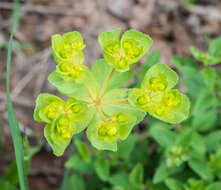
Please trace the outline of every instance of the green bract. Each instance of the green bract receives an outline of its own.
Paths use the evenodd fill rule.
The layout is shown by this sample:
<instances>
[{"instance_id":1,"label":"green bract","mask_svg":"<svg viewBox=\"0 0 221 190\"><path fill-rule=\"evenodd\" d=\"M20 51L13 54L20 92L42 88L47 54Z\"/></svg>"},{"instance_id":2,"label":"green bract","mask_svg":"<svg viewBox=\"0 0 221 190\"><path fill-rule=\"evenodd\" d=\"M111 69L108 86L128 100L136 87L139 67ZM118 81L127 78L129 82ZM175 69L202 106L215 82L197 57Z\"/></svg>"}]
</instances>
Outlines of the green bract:
<instances>
[{"instance_id":1,"label":"green bract","mask_svg":"<svg viewBox=\"0 0 221 190\"><path fill-rule=\"evenodd\" d=\"M44 131L45 136L52 147L55 155L62 155L65 149L70 142L73 135L80 132L85 129L83 124L79 126L78 122L87 116L88 108L86 103L81 101L76 100L71 98L65 102L59 98L53 95L47 94L40 94L36 101L36 107L34 113L34 118L36 121L48 123L47 124Z\"/></svg>"},{"instance_id":2,"label":"green bract","mask_svg":"<svg viewBox=\"0 0 221 190\"><path fill-rule=\"evenodd\" d=\"M99 41L103 50L105 59L97 60L93 65L90 71L83 63L84 56L82 52L85 46L80 33L75 31L67 33L62 36L58 34L52 36L52 50L54 58L57 63L56 70L51 73L48 78L50 83L56 87L61 93L69 97L66 102L56 96L48 94L40 94L36 101L36 105L33 118L37 121L46 123L44 134L55 155L61 156L75 134L79 133L87 128L87 136L93 146L99 149L117 151L117 141L126 139L132 130L134 126L143 120L147 112L151 115L161 120L171 123L178 123L186 119L189 111L189 102L188 98L177 90L172 89L176 84L178 80L178 75L164 64L156 64L149 69L146 74L140 88L128 89L130 88L121 88L132 76L131 65L137 62L147 51L152 43L151 37L135 30L129 30L124 33L120 42L120 28L110 32L105 32L99 35Z\"/></svg>"},{"instance_id":3,"label":"green bract","mask_svg":"<svg viewBox=\"0 0 221 190\"><path fill-rule=\"evenodd\" d=\"M60 34L56 34L52 36L52 51L54 58L57 63L60 63L61 61L65 61L80 64L78 63L83 63L84 59L84 54L83 56L82 50L86 47L84 43L83 44L83 39L80 33L76 31L72 32L69 32L65 34L62 36Z\"/></svg>"},{"instance_id":4,"label":"green bract","mask_svg":"<svg viewBox=\"0 0 221 190\"><path fill-rule=\"evenodd\" d=\"M57 82L61 81L60 84L63 83L68 83L73 86L72 84L74 83L82 84L86 79L87 81L88 72L88 68L84 65L83 64L84 59L84 55L82 51L85 47L85 45L83 41L83 39L80 33L76 31L72 32L65 33L62 37L60 34L56 34L52 36L52 51L54 58L57 63L56 70L49 75L49 81L56 86ZM62 91L64 90L61 90L58 86L58 90ZM71 87L68 88L71 89ZM61 86L63 85L58 85Z\"/></svg>"},{"instance_id":5,"label":"green bract","mask_svg":"<svg viewBox=\"0 0 221 190\"><path fill-rule=\"evenodd\" d=\"M141 85L141 88L136 88L131 91L129 97L129 101L134 105L142 110L159 119L169 123L175 124L180 122L184 120L188 117L190 104L188 99L185 95L180 93L178 90L172 89L176 84L178 80L178 77L176 73L164 64L158 63L150 68L147 72Z\"/></svg>"},{"instance_id":6,"label":"green bract","mask_svg":"<svg viewBox=\"0 0 221 190\"><path fill-rule=\"evenodd\" d=\"M108 63L109 64L113 67L120 71L124 72L129 70L131 65L137 62L148 50L152 44L152 40L149 36L135 30L129 30L125 32L120 41L120 29L117 29L110 32L104 32L99 35L98 39L102 49L104 53L104 56Z\"/></svg>"},{"instance_id":7,"label":"green bract","mask_svg":"<svg viewBox=\"0 0 221 190\"><path fill-rule=\"evenodd\" d=\"M106 119L105 121L102 121L99 117L94 119L91 124L88 128L87 132L87 136L91 142L93 146L97 148L96 149L117 151L117 140L119 139L124 140L128 136L132 129L136 121L136 117L132 115L128 114L119 113L115 114L114 114Z\"/></svg>"},{"instance_id":8,"label":"green bract","mask_svg":"<svg viewBox=\"0 0 221 190\"><path fill-rule=\"evenodd\" d=\"M79 64L74 64L70 62L62 61L57 65L56 70L59 75L65 79L63 80L68 80L72 79L73 80L77 83L81 83L85 80L86 80L88 69L85 65Z\"/></svg>"}]
</instances>

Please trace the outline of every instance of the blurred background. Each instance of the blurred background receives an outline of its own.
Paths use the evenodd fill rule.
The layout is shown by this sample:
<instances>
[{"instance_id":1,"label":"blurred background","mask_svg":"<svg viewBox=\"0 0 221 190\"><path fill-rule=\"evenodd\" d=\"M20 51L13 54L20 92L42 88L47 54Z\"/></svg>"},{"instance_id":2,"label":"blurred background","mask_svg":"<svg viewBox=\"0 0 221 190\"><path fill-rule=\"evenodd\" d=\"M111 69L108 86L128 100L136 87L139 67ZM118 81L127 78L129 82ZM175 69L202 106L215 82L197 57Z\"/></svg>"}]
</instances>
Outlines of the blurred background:
<instances>
[{"instance_id":1,"label":"blurred background","mask_svg":"<svg viewBox=\"0 0 221 190\"><path fill-rule=\"evenodd\" d=\"M31 168L29 174L29 184L31 184L31 190L39 190L54 189L60 185L64 174L64 162L68 159L69 150L66 151L63 157L54 157L43 137L43 126L33 120L33 112L36 98L40 92L57 93L56 89L47 81L47 77L50 72L56 68L51 53L50 36L56 33L61 33L77 30L81 32L86 44L85 55L85 62L89 67L97 59L102 57L101 49L97 41L98 34L104 31L120 28L124 30L131 28L139 30L150 35L154 41L153 45L150 52L154 49L159 49L161 52L161 61L173 67L170 61L170 56L189 56L189 46L194 45L202 50L206 49L207 39L217 37L221 34L221 0L52 0L24 0L20 2L20 20L19 31L15 35L15 44L13 50L13 54L11 76L11 94L14 107L23 134L26 134L31 144L35 145L42 141L42 147L36 155L32 157ZM14 159L14 155L10 130L7 119L5 87L7 48L12 22L11 16L12 12L12 1L6 0L0 0L0 131L1 146L0 169L0 174L3 175L7 172L10 164ZM144 62L144 58L140 64Z\"/></svg>"}]
</instances>

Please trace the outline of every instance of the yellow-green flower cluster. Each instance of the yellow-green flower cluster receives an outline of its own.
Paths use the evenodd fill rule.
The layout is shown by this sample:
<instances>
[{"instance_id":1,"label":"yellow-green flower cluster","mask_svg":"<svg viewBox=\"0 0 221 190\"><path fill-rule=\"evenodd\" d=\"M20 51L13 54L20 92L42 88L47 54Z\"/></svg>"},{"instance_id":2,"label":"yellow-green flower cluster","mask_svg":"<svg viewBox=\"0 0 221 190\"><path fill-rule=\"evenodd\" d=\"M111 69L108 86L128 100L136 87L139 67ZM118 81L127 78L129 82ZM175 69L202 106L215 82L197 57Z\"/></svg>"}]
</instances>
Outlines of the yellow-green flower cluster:
<instances>
[{"instance_id":1,"label":"yellow-green flower cluster","mask_svg":"<svg viewBox=\"0 0 221 190\"><path fill-rule=\"evenodd\" d=\"M102 121L99 126L98 133L99 136L105 139L104 140L104 141L108 141L112 138L118 137L119 135L119 128L123 125L121 124L125 124L126 120L126 119L125 115L121 114L117 114L112 116L108 119L106 121Z\"/></svg>"},{"instance_id":2,"label":"yellow-green flower cluster","mask_svg":"<svg viewBox=\"0 0 221 190\"><path fill-rule=\"evenodd\" d=\"M76 122L81 120L85 115L87 111L87 105L83 102L78 101L72 98L65 102L61 99L53 95L47 94L43 94L39 95L36 101L36 106L34 114L34 118L36 121L48 123L47 124L45 128L45 135L52 147L56 144L62 144L62 145L66 144L66 146L65 146L60 149L54 149L54 154L58 155L62 154L64 150L69 143L72 137L76 131Z\"/></svg>"},{"instance_id":3,"label":"yellow-green flower cluster","mask_svg":"<svg viewBox=\"0 0 221 190\"><path fill-rule=\"evenodd\" d=\"M118 29L108 32L104 32L100 34L98 39L104 53L104 57L108 63L119 71L124 72L129 70L132 64L136 63L148 50L150 47L152 43L152 39L147 35L142 33L135 30L129 30L124 33L121 39L122 40L119 40L120 36L120 29Z\"/></svg>"},{"instance_id":4,"label":"yellow-green flower cluster","mask_svg":"<svg viewBox=\"0 0 221 190\"><path fill-rule=\"evenodd\" d=\"M120 28L109 32L104 32L99 35L98 39L104 54L104 58L95 62L90 70L83 64L84 56L82 52L85 47L81 34L76 31L67 33L63 35L56 34L52 36L52 53L57 64L56 70L51 73L48 78L49 82L56 87L59 92L70 98L65 102L56 96L48 94L40 94L37 99L33 118L37 121L46 123L44 130L44 134L48 142L57 156L61 156L74 135L82 131L87 128L87 137L95 148L102 150L108 150L117 151L117 141L126 139L135 125L142 121L147 112L151 115L161 120L171 123L179 123L187 118L190 106L188 98L177 90L171 89L177 84L178 77L175 72L163 64L156 64L149 69L142 83L140 88L129 89L121 88L130 78L133 72L126 72L145 54L152 44L152 39L147 35L135 30L129 30L124 33L120 40Z\"/></svg>"},{"instance_id":5,"label":"yellow-green flower cluster","mask_svg":"<svg viewBox=\"0 0 221 190\"><path fill-rule=\"evenodd\" d=\"M83 39L80 33L76 31L72 32L65 33L62 37L60 34L56 34L52 36L52 51L54 58L58 65L57 64L56 72L66 79L74 79L77 83L81 83L85 80L87 76L88 68L84 65L83 64L84 59L84 55L81 51L86 47L83 41Z\"/></svg>"},{"instance_id":6,"label":"yellow-green flower cluster","mask_svg":"<svg viewBox=\"0 0 221 190\"><path fill-rule=\"evenodd\" d=\"M205 52L201 51L195 47L193 45L192 47L191 45L190 50L194 58L205 65L205 66L217 64L221 62L221 57L220 55L216 55L212 54L209 52Z\"/></svg>"},{"instance_id":7,"label":"yellow-green flower cluster","mask_svg":"<svg viewBox=\"0 0 221 190\"><path fill-rule=\"evenodd\" d=\"M87 131L87 135L89 139L93 145L94 146L99 149L106 149L114 151L118 150L117 149L117 141L118 139L123 140L128 136L132 129L136 121L136 117L132 115L129 114L117 113L105 119L105 121L99 121L93 124L91 128L90 126Z\"/></svg>"},{"instance_id":8,"label":"yellow-green flower cluster","mask_svg":"<svg viewBox=\"0 0 221 190\"><path fill-rule=\"evenodd\" d=\"M189 109L189 101L187 97L179 92L179 91L175 89L170 89L177 83L178 77L176 73L164 64L159 63L150 68L145 77L141 85L141 88L137 88L133 89L129 96L129 101L134 105L153 116L159 119L169 123L178 123L186 119L188 115Z\"/></svg>"},{"instance_id":9,"label":"yellow-green flower cluster","mask_svg":"<svg viewBox=\"0 0 221 190\"><path fill-rule=\"evenodd\" d=\"M174 145L169 151L167 155L167 159L166 162L168 167L179 166L184 162L188 160L188 154L187 156L188 149L178 145Z\"/></svg>"}]
</instances>

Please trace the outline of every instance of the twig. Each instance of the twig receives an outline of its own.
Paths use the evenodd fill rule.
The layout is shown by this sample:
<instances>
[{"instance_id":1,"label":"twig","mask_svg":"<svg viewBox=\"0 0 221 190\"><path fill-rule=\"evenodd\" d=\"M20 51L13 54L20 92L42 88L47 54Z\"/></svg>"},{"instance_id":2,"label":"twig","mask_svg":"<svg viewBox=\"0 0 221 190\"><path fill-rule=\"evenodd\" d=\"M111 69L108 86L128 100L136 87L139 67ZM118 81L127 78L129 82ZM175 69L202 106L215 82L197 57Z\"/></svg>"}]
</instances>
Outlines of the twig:
<instances>
[{"instance_id":1,"label":"twig","mask_svg":"<svg viewBox=\"0 0 221 190\"><path fill-rule=\"evenodd\" d=\"M30 72L23 77L18 83L14 89L11 94L12 94L11 96L15 98L16 97L20 94L20 93L26 86L34 77L38 72L39 74L39 72L41 68L41 67L38 66L40 65L35 65L31 71L30 69Z\"/></svg>"},{"instance_id":2,"label":"twig","mask_svg":"<svg viewBox=\"0 0 221 190\"><path fill-rule=\"evenodd\" d=\"M14 102L22 106L27 107L34 107L34 101L23 97L19 97L20 96L16 97L12 97L12 102ZM5 93L1 93L0 95L0 99L5 101L6 99L6 95ZM2 103L1 106L1 107L4 107ZM3 110L2 108L0 109Z\"/></svg>"},{"instance_id":3,"label":"twig","mask_svg":"<svg viewBox=\"0 0 221 190\"><path fill-rule=\"evenodd\" d=\"M59 7L54 7L38 5L26 4L21 4L20 7L21 12L29 12L43 14L49 15L48 14L54 15L58 15L75 16L86 16L91 13L84 13L86 12L78 9L71 8ZM0 4L0 9L7 9L11 10L13 9L13 5L12 3L2 2Z\"/></svg>"},{"instance_id":4,"label":"twig","mask_svg":"<svg viewBox=\"0 0 221 190\"><path fill-rule=\"evenodd\" d=\"M25 87L32 79L37 73L44 68L44 65L42 63L45 63L49 55L49 51L50 53L49 49L48 51L44 52L44 55L40 58L42 59L40 63L34 66L19 82L14 89L11 94L12 94L12 97L16 97ZM39 66L39 64L42 64L42 65Z\"/></svg>"},{"instance_id":5,"label":"twig","mask_svg":"<svg viewBox=\"0 0 221 190\"><path fill-rule=\"evenodd\" d=\"M219 10L215 7L211 6L202 6L196 5L192 6L190 5L186 5L182 7L185 7L183 8L194 14L205 16L210 18L213 19L221 20L221 10Z\"/></svg>"},{"instance_id":6,"label":"twig","mask_svg":"<svg viewBox=\"0 0 221 190\"><path fill-rule=\"evenodd\" d=\"M44 72L42 72L39 74L37 79L36 82L34 94L35 96L39 94L44 83L46 77L45 72L46 74L49 66L49 65L47 61L49 56L50 56L50 51L47 51L42 59L43 60L39 63L40 65L41 70L45 69L44 70Z\"/></svg>"}]
</instances>

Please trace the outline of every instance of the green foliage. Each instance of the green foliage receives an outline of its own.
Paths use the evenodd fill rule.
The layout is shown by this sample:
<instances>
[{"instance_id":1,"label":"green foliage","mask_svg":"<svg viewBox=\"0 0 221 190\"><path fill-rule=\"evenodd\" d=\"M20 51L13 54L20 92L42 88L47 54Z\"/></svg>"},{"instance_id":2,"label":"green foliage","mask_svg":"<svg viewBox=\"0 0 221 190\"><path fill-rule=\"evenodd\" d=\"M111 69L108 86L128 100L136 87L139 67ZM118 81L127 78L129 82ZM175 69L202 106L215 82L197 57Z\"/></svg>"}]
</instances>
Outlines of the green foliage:
<instances>
[{"instance_id":1,"label":"green foliage","mask_svg":"<svg viewBox=\"0 0 221 190\"><path fill-rule=\"evenodd\" d=\"M12 161L9 166L8 171L1 177L0 182L0 189L15 190L19 189L18 188L19 181L18 174L17 165L15 161ZM27 174L29 171L30 167L30 163L31 159L40 149L42 144L40 142L38 145L34 146L30 146L29 142L27 137L24 137L23 141L24 147L24 172Z\"/></svg>"},{"instance_id":2,"label":"green foliage","mask_svg":"<svg viewBox=\"0 0 221 190\"><path fill-rule=\"evenodd\" d=\"M104 53L104 57L111 66L122 72L128 71L129 70L131 65L137 62L148 50L152 44L152 40L149 36L142 33L138 31L132 29L125 32L122 36L121 40L119 40L120 36L120 29L118 29L108 32L104 32L99 35L98 40Z\"/></svg>"},{"instance_id":3,"label":"green foliage","mask_svg":"<svg viewBox=\"0 0 221 190\"><path fill-rule=\"evenodd\" d=\"M84 160L85 161L89 163L91 160L90 151L86 145L82 142L80 140L76 140L75 143L77 147L78 151L79 152L81 156Z\"/></svg>"},{"instance_id":4,"label":"green foliage","mask_svg":"<svg viewBox=\"0 0 221 190\"><path fill-rule=\"evenodd\" d=\"M151 67L147 72L142 83L141 84L141 88L134 88L129 95L129 101L134 105L147 112L151 115L157 118L166 122L176 124L181 122L187 118L189 113L190 104L188 98L177 90L172 89L176 84L178 80L178 77L176 73L165 65L160 63L158 63Z\"/></svg>"},{"instance_id":5,"label":"green foliage","mask_svg":"<svg viewBox=\"0 0 221 190\"><path fill-rule=\"evenodd\" d=\"M198 61L202 63L206 66L217 64L221 62L221 38L217 38L217 39L211 41L209 45L208 51L207 52L203 52L198 49L195 47L191 46L190 49L191 52L194 58L198 60Z\"/></svg>"},{"instance_id":6,"label":"green foliage","mask_svg":"<svg viewBox=\"0 0 221 190\"><path fill-rule=\"evenodd\" d=\"M106 181L109 179L109 169L110 171L109 166L110 168L108 160L101 158L98 157L94 163L94 167L96 172L98 176L101 180Z\"/></svg>"},{"instance_id":7,"label":"green foliage","mask_svg":"<svg viewBox=\"0 0 221 190\"><path fill-rule=\"evenodd\" d=\"M185 2L192 5L196 4L197 0L185 0Z\"/></svg>"},{"instance_id":8,"label":"green foliage","mask_svg":"<svg viewBox=\"0 0 221 190\"><path fill-rule=\"evenodd\" d=\"M175 72L165 65L160 63L156 64L160 59L159 51L155 51L148 57L147 62L151 62L150 65L142 67L138 74L139 78L145 78L141 84L141 89L136 89L121 88L132 76L131 66L138 61L148 50L152 43L152 39L147 35L135 30L129 30L125 32L120 41L120 28L112 31L102 33L98 36L98 40L104 53L104 58L96 61L90 70L83 64L84 58L82 51L85 47L81 34L77 31L69 32L63 35L58 34L52 35L52 53L57 64L56 69L49 76L49 82L53 84L60 92L69 97L66 102L56 96L48 94L40 94L37 99L33 118L37 121L46 123L44 134L55 155L61 156L71 141L73 135L79 133L87 128L87 136L93 146L101 150L108 150L117 151L117 141L124 140L128 137L134 126L143 120L147 112L154 117L169 123L179 123L186 119L188 115L190 106L188 98L177 90L172 89L176 84L178 80L178 76ZM80 142L76 142L81 155L86 162L90 162L89 154L85 145Z\"/></svg>"},{"instance_id":9,"label":"green foliage","mask_svg":"<svg viewBox=\"0 0 221 190\"><path fill-rule=\"evenodd\" d=\"M160 52L156 50L152 51L149 55L136 76L138 80L128 88L125 84L132 78L133 66L149 48L152 42L148 36L134 30L125 31L120 41L120 29L100 34L98 39L104 54L104 59L97 60L85 73L84 79L79 80L70 73L66 75L57 68L49 75L49 80L60 92L69 97L67 102L53 95L42 94L37 98L34 116L36 121L47 123L45 136L56 154L61 156L74 135L86 129L87 137L93 146L88 146L79 138L73 142L75 150L65 164L68 173L67 186L75 184L78 189L129 190L219 190L221 177L221 122L220 118L221 92L220 70L215 67L220 56L220 38L210 41L208 51L202 52L195 48L191 48L191 52L196 60L185 57L172 57L171 61L183 80L178 84L178 74L164 64L160 63ZM72 48L73 55L65 54L65 59L72 64L84 65L80 58L83 47L77 50ZM71 120L63 126L65 132L59 132L59 121L62 117ZM54 48L54 55L58 65L64 61L56 57L63 50ZM70 40L75 40L74 34L77 41L83 42L79 34L74 32L70 36ZM54 38L54 44L62 44L62 36ZM134 126L143 121L134 134L130 134ZM190 97L190 102L185 94L174 88L178 87ZM63 138L70 132L67 139ZM69 105L72 111L68 111Z\"/></svg>"},{"instance_id":10,"label":"green foliage","mask_svg":"<svg viewBox=\"0 0 221 190\"><path fill-rule=\"evenodd\" d=\"M129 177L130 181L130 183L134 185L138 185L143 184L143 180L144 174L143 167L139 162L132 170Z\"/></svg>"}]
</instances>

